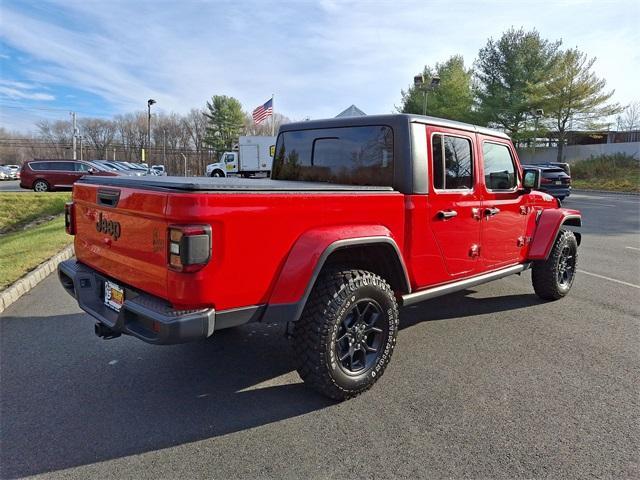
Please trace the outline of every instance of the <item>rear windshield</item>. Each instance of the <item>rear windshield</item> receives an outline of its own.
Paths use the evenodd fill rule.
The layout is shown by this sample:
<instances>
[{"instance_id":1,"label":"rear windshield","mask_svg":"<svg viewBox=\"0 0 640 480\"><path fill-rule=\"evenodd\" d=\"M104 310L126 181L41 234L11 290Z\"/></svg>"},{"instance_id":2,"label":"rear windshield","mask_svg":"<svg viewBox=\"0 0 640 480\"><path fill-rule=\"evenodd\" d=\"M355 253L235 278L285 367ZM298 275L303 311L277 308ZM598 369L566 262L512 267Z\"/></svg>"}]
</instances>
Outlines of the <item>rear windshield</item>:
<instances>
[{"instance_id":1,"label":"rear windshield","mask_svg":"<svg viewBox=\"0 0 640 480\"><path fill-rule=\"evenodd\" d=\"M360 126L350 127L305 130L284 132L279 135L276 146L276 152L272 169L272 178L282 180L294 180L354 185L383 186L393 186L393 134L391 128L384 126Z\"/></svg>"}]
</instances>

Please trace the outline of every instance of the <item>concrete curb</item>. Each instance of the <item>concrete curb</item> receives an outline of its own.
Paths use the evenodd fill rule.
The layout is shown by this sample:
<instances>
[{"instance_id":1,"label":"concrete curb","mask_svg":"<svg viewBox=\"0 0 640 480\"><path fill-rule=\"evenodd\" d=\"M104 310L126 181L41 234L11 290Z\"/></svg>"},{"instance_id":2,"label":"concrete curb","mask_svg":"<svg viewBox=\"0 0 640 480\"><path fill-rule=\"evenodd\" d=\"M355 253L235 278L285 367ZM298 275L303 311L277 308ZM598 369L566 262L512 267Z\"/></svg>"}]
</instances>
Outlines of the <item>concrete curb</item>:
<instances>
[{"instance_id":1,"label":"concrete curb","mask_svg":"<svg viewBox=\"0 0 640 480\"><path fill-rule=\"evenodd\" d=\"M28 292L49 275L55 271L59 263L70 258L74 255L73 245L69 245L46 261L38 266L36 269L26 274L4 290L0 292L0 313L4 311L10 305L18 300L23 295Z\"/></svg>"},{"instance_id":2,"label":"concrete curb","mask_svg":"<svg viewBox=\"0 0 640 480\"><path fill-rule=\"evenodd\" d=\"M579 189L573 188L572 188L571 192L582 193L594 193L614 195L638 196L640 195L640 193L638 192L624 192L604 190Z\"/></svg>"}]
</instances>

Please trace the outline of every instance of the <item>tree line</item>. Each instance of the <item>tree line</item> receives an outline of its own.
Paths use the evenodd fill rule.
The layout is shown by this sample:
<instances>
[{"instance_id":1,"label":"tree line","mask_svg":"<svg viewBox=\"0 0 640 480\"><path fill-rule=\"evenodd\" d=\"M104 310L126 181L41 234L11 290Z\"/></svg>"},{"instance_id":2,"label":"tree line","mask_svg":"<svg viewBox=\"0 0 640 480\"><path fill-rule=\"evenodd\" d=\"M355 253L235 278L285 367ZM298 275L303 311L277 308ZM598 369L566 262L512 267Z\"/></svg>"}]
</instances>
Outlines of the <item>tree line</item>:
<instances>
[{"instance_id":1,"label":"tree line","mask_svg":"<svg viewBox=\"0 0 640 480\"><path fill-rule=\"evenodd\" d=\"M275 122L276 131L280 124L288 122L288 118L277 113L267 121L259 125L254 123L249 113L244 112L241 103L235 98L222 95L214 95L204 108L193 108L187 114L169 113L153 113L150 124L150 141L148 145L148 121L147 112L141 111L118 115L112 119L79 117L77 121L77 158L86 160L101 159L140 162L144 148L147 164L165 164L170 174L184 175L185 171L185 156L187 174L202 175L207 163L212 163L222 152L233 149L239 135L271 135L271 121ZM19 164L28 159L39 158L72 159L73 125L70 120L42 120L37 122L35 133L27 135L15 133L0 128L0 156L2 163Z\"/></svg>"},{"instance_id":2,"label":"tree line","mask_svg":"<svg viewBox=\"0 0 640 480\"><path fill-rule=\"evenodd\" d=\"M607 89L605 80L596 76L592 69L596 60L577 48L563 49L561 40L553 41L542 38L537 31L511 28L496 39L490 38L480 50L472 66L467 68L462 55L455 55L443 62L425 66L423 73L426 82L420 86L413 85L401 92L402 98L398 112L422 114L426 105L428 115L502 129L520 146L531 145L537 138L554 136L558 146L558 160L562 160L562 150L567 138L567 132L572 129L599 129L607 126L610 118L618 113L617 126L621 129L638 129L639 104L635 102L624 108L610 100L615 91ZM439 85L430 87L430 78L439 77Z\"/></svg>"},{"instance_id":3,"label":"tree line","mask_svg":"<svg viewBox=\"0 0 640 480\"><path fill-rule=\"evenodd\" d=\"M421 114L424 110L429 115L502 129L520 146L535 145L536 139L554 137L558 146L558 159L562 159L562 149L570 129L597 129L606 126L612 116L617 115L617 129L634 130L640 128L640 102L635 102L624 108L610 100L615 91L607 89L605 80L597 77L593 71L595 60L577 48L563 49L562 42L543 39L537 31L511 28L496 39L490 38L480 50L472 66L467 68L462 55L455 55L446 60L424 68L423 75L426 80L422 86L412 85L401 93L400 112ZM154 112L151 121L149 146L147 139L148 129L147 112L141 111L119 115L112 119L96 118L79 118L78 158L140 161L145 150L147 163L165 165L171 174L202 174L206 164L218 158L221 152L232 149L239 135L270 135L272 119L276 129L290 119L278 113L262 124L256 125L237 99L223 95L214 95L203 108L194 108L185 114ZM73 127L70 120L41 120L36 125L36 133L29 135L14 134L0 128L0 157L3 163L19 163L30 158L72 158ZM430 80L437 76L440 81L437 87L431 88Z\"/></svg>"}]
</instances>

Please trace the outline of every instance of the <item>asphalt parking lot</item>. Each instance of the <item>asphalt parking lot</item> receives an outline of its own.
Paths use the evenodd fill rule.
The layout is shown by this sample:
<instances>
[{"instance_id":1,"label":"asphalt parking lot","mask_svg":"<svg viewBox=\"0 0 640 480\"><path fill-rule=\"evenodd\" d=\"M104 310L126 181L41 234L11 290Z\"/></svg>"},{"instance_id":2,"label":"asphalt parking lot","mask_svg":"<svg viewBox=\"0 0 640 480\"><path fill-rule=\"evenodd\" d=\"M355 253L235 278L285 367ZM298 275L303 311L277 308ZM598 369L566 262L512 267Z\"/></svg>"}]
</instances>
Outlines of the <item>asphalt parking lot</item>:
<instances>
[{"instance_id":1,"label":"asphalt parking lot","mask_svg":"<svg viewBox=\"0 0 640 480\"><path fill-rule=\"evenodd\" d=\"M127 337L105 341L93 335L93 322L58 285L56 277L50 277L2 314L0 322L1 477L12 478L36 474L49 478L391 478L640 478L640 197L619 195L577 194L565 201L566 206L582 209L585 223L576 281L570 296L558 302L544 304L533 294L529 272L411 307L403 312L398 346L387 372L371 391L341 405L328 401L303 387L293 368L281 326L250 325L217 334L211 341L158 348Z\"/></svg>"},{"instance_id":2,"label":"asphalt parking lot","mask_svg":"<svg viewBox=\"0 0 640 480\"><path fill-rule=\"evenodd\" d=\"M13 192L26 191L28 190L22 189L21 189L19 180L3 180L5 181L0 181L0 192Z\"/></svg>"}]
</instances>

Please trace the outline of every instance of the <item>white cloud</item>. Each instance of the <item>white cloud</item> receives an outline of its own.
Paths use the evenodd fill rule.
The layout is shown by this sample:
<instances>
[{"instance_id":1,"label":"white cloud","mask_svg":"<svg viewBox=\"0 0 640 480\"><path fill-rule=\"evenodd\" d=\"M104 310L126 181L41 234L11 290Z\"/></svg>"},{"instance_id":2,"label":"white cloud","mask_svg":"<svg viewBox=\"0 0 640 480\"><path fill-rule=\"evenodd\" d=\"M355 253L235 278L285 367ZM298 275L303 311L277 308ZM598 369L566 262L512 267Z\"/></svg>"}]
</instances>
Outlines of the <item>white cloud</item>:
<instances>
[{"instance_id":1,"label":"white cloud","mask_svg":"<svg viewBox=\"0 0 640 480\"><path fill-rule=\"evenodd\" d=\"M56 97L53 95L46 93L38 92L34 91L38 86L21 82L0 79L0 98L16 100L54 101Z\"/></svg>"},{"instance_id":2,"label":"white cloud","mask_svg":"<svg viewBox=\"0 0 640 480\"><path fill-rule=\"evenodd\" d=\"M635 79L640 68L637 2L611 2L604 9L602 2L488 2L401 0L393 2L323 0L319 2L135 2L59 1L40 12L32 8L29 14L3 4L3 28L0 36L9 44L36 59L24 71L28 79L41 84L79 88L104 98L118 111L142 110L150 97L158 100L157 109L183 111L202 105L213 93L237 96L249 111L275 93L275 109L294 118L332 116L353 103L368 113L388 113L400 102L400 89L408 87L412 77L425 64L432 64L460 52L469 65L489 36L497 37L510 26L536 28L548 39L562 38L567 46L577 45L590 55L597 55L596 71L616 90L616 99L624 104L638 98ZM65 18L49 15L51 11L61 12Z\"/></svg>"}]
</instances>

